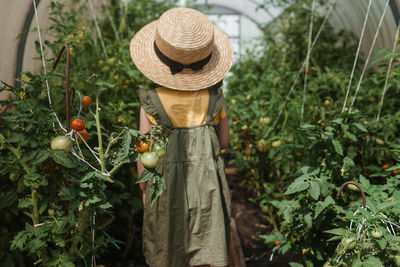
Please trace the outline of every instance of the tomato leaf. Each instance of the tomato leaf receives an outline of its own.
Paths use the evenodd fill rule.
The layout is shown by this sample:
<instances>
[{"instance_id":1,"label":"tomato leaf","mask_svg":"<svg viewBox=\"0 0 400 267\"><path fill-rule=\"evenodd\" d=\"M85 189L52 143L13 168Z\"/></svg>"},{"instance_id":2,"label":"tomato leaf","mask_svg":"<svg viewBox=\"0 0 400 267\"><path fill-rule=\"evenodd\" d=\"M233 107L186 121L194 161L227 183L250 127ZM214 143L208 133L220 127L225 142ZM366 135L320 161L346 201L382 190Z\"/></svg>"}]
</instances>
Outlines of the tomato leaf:
<instances>
[{"instance_id":1,"label":"tomato leaf","mask_svg":"<svg viewBox=\"0 0 400 267\"><path fill-rule=\"evenodd\" d=\"M77 164L77 161L72 154L67 152L63 150L55 150L51 152L51 156L56 163L63 166L67 168L76 168Z\"/></svg>"},{"instance_id":2,"label":"tomato leaf","mask_svg":"<svg viewBox=\"0 0 400 267\"><path fill-rule=\"evenodd\" d=\"M43 150L39 150L35 157L32 161L32 164L37 164L41 163L46 160L49 156L50 154L48 150L47 150L41 149Z\"/></svg>"},{"instance_id":3,"label":"tomato leaf","mask_svg":"<svg viewBox=\"0 0 400 267\"><path fill-rule=\"evenodd\" d=\"M307 227L311 228L313 223L312 222L312 218L311 213L307 213L304 217L304 220L307 226Z\"/></svg>"},{"instance_id":4,"label":"tomato leaf","mask_svg":"<svg viewBox=\"0 0 400 267\"><path fill-rule=\"evenodd\" d=\"M154 173L151 171L147 169L145 169L142 174L139 178L137 182L135 183L140 183L148 181L154 177Z\"/></svg>"},{"instance_id":5,"label":"tomato leaf","mask_svg":"<svg viewBox=\"0 0 400 267\"><path fill-rule=\"evenodd\" d=\"M30 161L37 156L37 155L39 151L37 150L31 150L26 152L22 155L22 156L20 160L21 163L24 163Z\"/></svg>"},{"instance_id":6,"label":"tomato leaf","mask_svg":"<svg viewBox=\"0 0 400 267\"><path fill-rule=\"evenodd\" d=\"M301 181L296 181L291 184L290 185L284 194L287 195L288 195L303 191L309 188L310 187L310 183L309 182Z\"/></svg>"},{"instance_id":7,"label":"tomato leaf","mask_svg":"<svg viewBox=\"0 0 400 267\"><path fill-rule=\"evenodd\" d=\"M339 141L336 140L332 140L332 144L334 145L334 149L336 153L343 156L343 149Z\"/></svg>"},{"instance_id":8,"label":"tomato leaf","mask_svg":"<svg viewBox=\"0 0 400 267\"><path fill-rule=\"evenodd\" d=\"M354 123L352 124L360 130L360 131L364 132L368 132L368 130L360 123Z\"/></svg>"},{"instance_id":9,"label":"tomato leaf","mask_svg":"<svg viewBox=\"0 0 400 267\"><path fill-rule=\"evenodd\" d=\"M289 263L290 267L304 267L304 265L299 263L293 262L291 262Z\"/></svg>"},{"instance_id":10,"label":"tomato leaf","mask_svg":"<svg viewBox=\"0 0 400 267\"><path fill-rule=\"evenodd\" d=\"M319 199L320 193L320 187L317 181L313 181L308 189L308 192L313 199L317 201Z\"/></svg>"},{"instance_id":11,"label":"tomato leaf","mask_svg":"<svg viewBox=\"0 0 400 267\"><path fill-rule=\"evenodd\" d=\"M160 175L156 174L153 181L151 185L152 196L151 197L151 204L152 206L157 199L163 192L166 186L164 180Z\"/></svg>"}]
</instances>

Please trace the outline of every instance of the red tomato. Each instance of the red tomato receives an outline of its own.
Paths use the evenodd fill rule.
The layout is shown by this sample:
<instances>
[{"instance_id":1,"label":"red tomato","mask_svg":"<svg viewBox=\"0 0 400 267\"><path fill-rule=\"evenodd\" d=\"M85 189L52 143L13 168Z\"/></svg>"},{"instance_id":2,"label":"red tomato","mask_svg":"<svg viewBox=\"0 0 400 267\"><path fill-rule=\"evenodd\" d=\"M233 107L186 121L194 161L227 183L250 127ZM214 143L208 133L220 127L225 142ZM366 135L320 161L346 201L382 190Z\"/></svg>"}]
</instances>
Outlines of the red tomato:
<instances>
[{"instance_id":1,"label":"red tomato","mask_svg":"<svg viewBox=\"0 0 400 267\"><path fill-rule=\"evenodd\" d=\"M82 131L85 127L85 125L83 121L79 119L74 119L71 124L72 129L75 129L73 130L80 132L78 131Z\"/></svg>"},{"instance_id":2,"label":"red tomato","mask_svg":"<svg viewBox=\"0 0 400 267\"><path fill-rule=\"evenodd\" d=\"M76 137L79 143L82 144L83 144L85 140L86 143L89 137L88 132L85 128L84 130L80 131L79 130L80 137L77 133L76 136Z\"/></svg>"},{"instance_id":3,"label":"red tomato","mask_svg":"<svg viewBox=\"0 0 400 267\"><path fill-rule=\"evenodd\" d=\"M82 99L82 101L83 105L88 106L89 106L91 102L91 98L88 96L84 96Z\"/></svg>"},{"instance_id":4,"label":"red tomato","mask_svg":"<svg viewBox=\"0 0 400 267\"><path fill-rule=\"evenodd\" d=\"M398 169L394 169L393 171L392 169L392 174L395 175L399 174L398 173Z\"/></svg>"},{"instance_id":5,"label":"red tomato","mask_svg":"<svg viewBox=\"0 0 400 267\"><path fill-rule=\"evenodd\" d=\"M275 246L279 246L280 244L280 240L276 240L275 242Z\"/></svg>"}]
</instances>

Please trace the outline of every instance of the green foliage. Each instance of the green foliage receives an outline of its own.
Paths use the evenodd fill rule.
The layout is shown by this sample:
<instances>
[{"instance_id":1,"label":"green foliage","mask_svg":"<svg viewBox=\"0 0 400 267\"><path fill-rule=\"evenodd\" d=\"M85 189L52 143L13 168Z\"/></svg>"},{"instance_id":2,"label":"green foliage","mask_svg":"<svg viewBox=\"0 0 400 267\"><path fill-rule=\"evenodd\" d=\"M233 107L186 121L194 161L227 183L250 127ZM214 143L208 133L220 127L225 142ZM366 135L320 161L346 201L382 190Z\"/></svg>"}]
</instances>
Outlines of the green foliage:
<instances>
[{"instance_id":1,"label":"green foliage","mask_svg":"<svg viewBox=\"0 0 400 267\"><path fill-rule=\"evenodd\" d=\"M246 177L245 182L257 196L251 200L259 205L268 221L274 228L273 232L260 235L268 246L279 240L279 245L273 247L273 252L286 253L290 250L301 257L305 266L321 266L330 259L326 266L349 266L375 263L390 267L397 252L398 241L377 218L382 213L393 223L398 223L399 196L397 171L399 159L398 149L399 119L397 96L399 89L395 84L399 81L397 65L392 70L380 120L376 120L389 59L398 57L398 53L389 53L385 50L379 51L372 60L363 80L352 111L348 111L361 73L356 69L346 107L342 113L355 53L354 40L349 34L342 32L337 33L328 24L322 32L310 56L310 68L307 74L307 89L304 95L305 70L298 72L306 56L311 1L274 1L287 7L279 19L265 27L265 49L260 52L251 52L232 68L233 75L228 79L227 108L231 124L232 160ZM341 185L348 181L357 181L366 193L369 210L352 214L360 209L361 201L359 193L345 189L338 200L335 196ZM344 251L337 242L351 234L358 246L350 251ZM381 240L370 240L373 229L380 229L384 235ZM316 15L313 36L315 37L324 18ZM364 220L363 234L358 236L355 229ZM363 243L373 242L371 249L359 249ZM341 229L339 234L329 233L330 229ZM394 247L383 246L390 240ZM388 164L390 168L382 169L383 164ZM399 235L399 228L395 227L395 234ZM353 229L349 228L353 219ZM273 1L264 1L269 4Z\"/></svg>"},{"instance_id":2,"label":"green foliage","mask_svg":"<svg viewBox=\"0 0 400 267\"><path fill-rule=\"evenodd\" d=\"M139 106L138 85L149 87L154 85L144 78L132 63L129 52L129 42L134 33L147 23L159 17L171 5L155 1L115 1L108 7L117 29L121 42L119 43L112 28L105 6L101 7L104 14L98 13L99 24L107 51L107 57L103 52L92 20L87 2L73 1L67 4L52 2L50 6L52 24L47 31L52 37L52 41L45 40L45 50L56 56L63 44L68 44L71 58L70 80L72 104L71 109L72 119L77 118L84 120L89 135L88 146L95 149L100 162L93 155L85 144L74 143L74 153L50 149L51 140L56 136L64 134L52 113L47 99L45 82L49 83L53 108L60 119L62 127L66 127L65 116L65 52L55 71L48 71L48 75L38 75L28 72L21 73L20 89L3 83L0 90L11 90L14 99L6 111L1 110L0 119L0 209L4 219L0 223L2 234L0 241L0 261L8 266L58 266L84 266L84 261L89 262L92 255L100 256L110 254L127 259L132 250L140 252L140 231L142 203L139 187L135 184L137 177L134 163L140 158L134 146L142 135L138 130ZM93 99L89 107L82 107L80 98L84 95L89 95ZM132 255L139 261L142 254L136 252ZM115 243L120 238L124 244L122 248ZM47 65L52 65L54 59L50 58ZM163 179L158 177L158 184L162 184ZM162 193L161 187L155 197ZM72 133L71 138L76 139L76 135ZM37 42L36 47L39 52L39 46ZM96 171L89 164L100 171Z\"/></svg>"}]
</instances>

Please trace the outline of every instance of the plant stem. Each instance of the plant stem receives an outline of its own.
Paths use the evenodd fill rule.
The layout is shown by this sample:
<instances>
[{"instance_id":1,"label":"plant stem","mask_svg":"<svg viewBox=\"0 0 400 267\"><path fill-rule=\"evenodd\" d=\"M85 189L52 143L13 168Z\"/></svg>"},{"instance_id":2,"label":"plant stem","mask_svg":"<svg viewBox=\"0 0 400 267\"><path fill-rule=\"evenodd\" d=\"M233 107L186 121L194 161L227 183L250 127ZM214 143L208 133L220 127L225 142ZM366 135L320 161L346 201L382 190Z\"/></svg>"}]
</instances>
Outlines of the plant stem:
<instances>
[{"instance_id":1,"label":"plant stem","mask_svg":"<svg viewBox=\"0 0 400 267\"><path fill-rule=\"evenodd\" d=\"M97 130L98 140L98 150L100 158L101 163L101 170L104 174L106 172L105 163L105 159L103 150L102 139L101 128L99 114L99 102L98 95L96 95L96 106L95 117Z\"/></svg>"},{"instance_id":2,"label":"plant stem","mask_svg":"<svg viewBox=\"0 0 400 267\"><path fill-rule=\"evenodd\" d=\"M125 163L119 162L121 163L119 163L115 166L114 167L109 173L110 177Z\"/></svg>"},{"instance_id":3,"label":"plant stem","mask_svg":"<svg viewBox=\"0 0 400 267\"><path fill-rule=\"evenodd\" d=\"M32 187L31 187L32 205L33 208L32 213L33 224L35 225L39 224L39 216L37 202L37 191Z\"/></svg>"}]
</instances>

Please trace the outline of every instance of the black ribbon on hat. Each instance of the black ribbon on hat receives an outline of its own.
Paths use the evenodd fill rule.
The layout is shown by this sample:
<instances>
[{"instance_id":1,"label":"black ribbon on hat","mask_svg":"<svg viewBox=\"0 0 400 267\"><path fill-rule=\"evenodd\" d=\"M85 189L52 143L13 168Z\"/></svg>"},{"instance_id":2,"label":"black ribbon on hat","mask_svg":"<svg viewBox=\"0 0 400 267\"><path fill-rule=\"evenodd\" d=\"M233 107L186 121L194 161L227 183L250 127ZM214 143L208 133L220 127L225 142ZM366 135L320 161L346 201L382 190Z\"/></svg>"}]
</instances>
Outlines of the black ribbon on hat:
<instances>
[{"instance_id":1,"label":"black ribbon on hat","mask_svg":"<svg viewBox=\"0 0 400 267\"><path fill-rule=\"evenodd\" d=\"M169 67L172 75L182 71L185 68L191 68L191 69L196 71L201 69L210 61L212 54L211 52L210 55L203 59L199 61L189 64L183 64L175 61L169 58L162 53L157 46L155 42L154 43L154 49L156 54L161 61Z\"/></svg>"}]
</instances>

